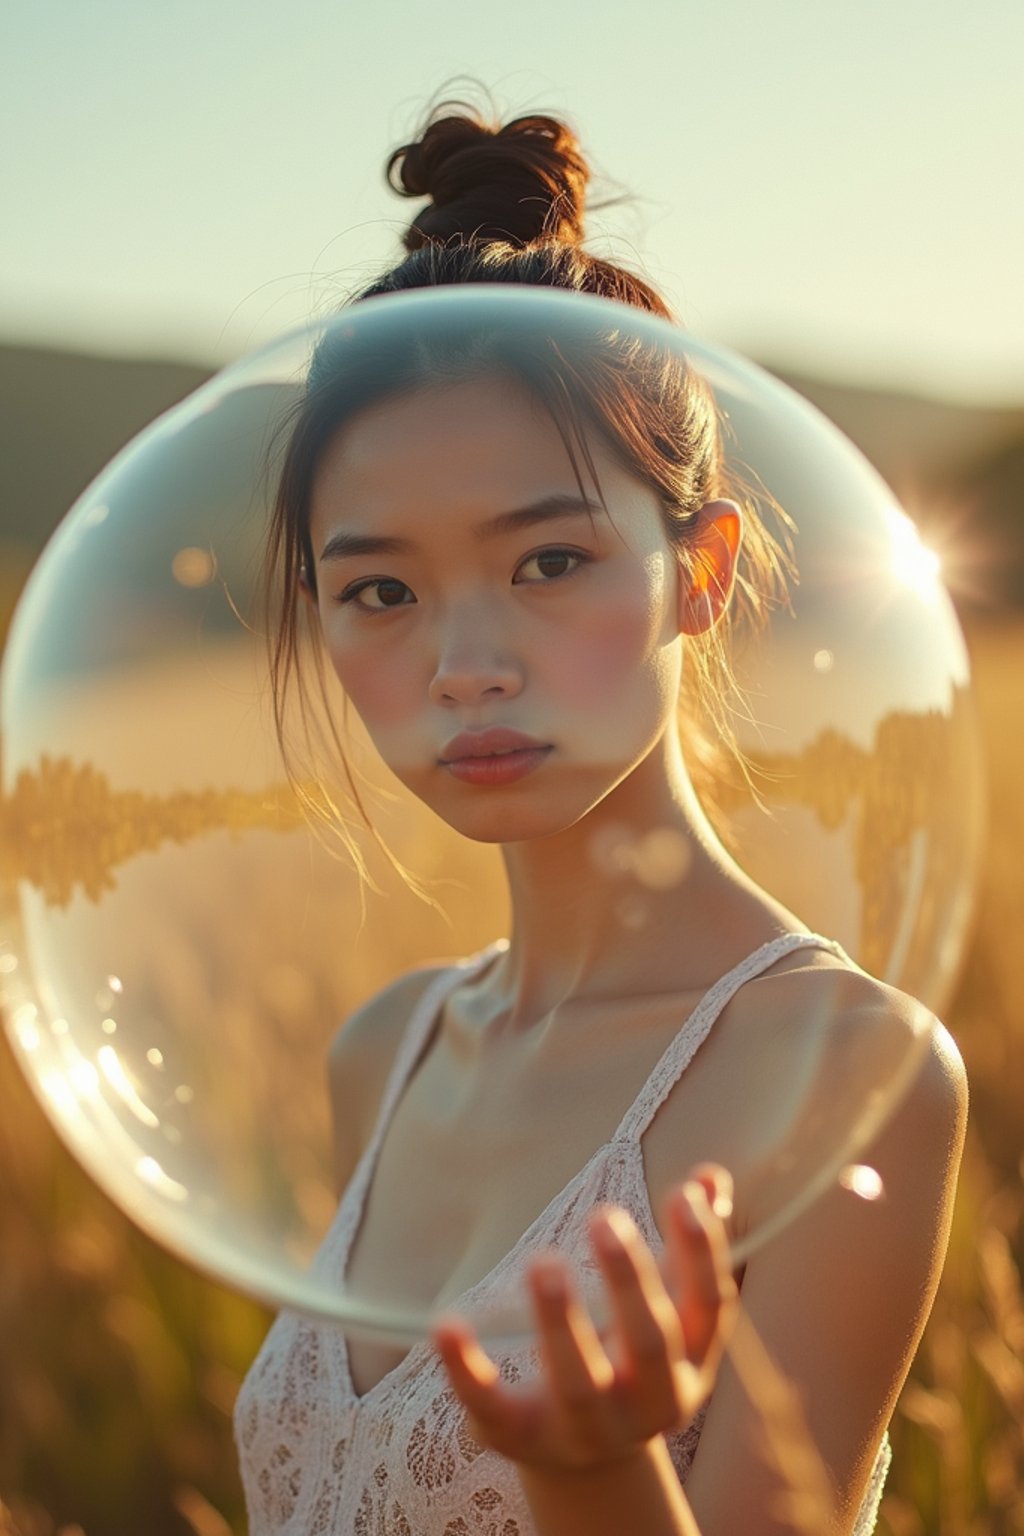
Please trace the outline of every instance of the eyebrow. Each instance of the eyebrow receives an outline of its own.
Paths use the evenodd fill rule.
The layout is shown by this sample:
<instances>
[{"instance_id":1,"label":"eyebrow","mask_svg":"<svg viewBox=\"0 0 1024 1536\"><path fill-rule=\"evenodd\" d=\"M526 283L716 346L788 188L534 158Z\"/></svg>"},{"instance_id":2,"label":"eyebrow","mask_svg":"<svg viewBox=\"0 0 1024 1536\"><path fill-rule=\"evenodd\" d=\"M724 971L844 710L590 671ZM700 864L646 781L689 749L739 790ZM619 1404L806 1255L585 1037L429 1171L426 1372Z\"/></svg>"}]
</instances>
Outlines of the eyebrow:
<instances>
[{"instance_id":1,"label":"eyebrow","mask_svg":"<svg viewBox=\"0 0 1024 1536\"><path fill-rule=\"evenodd\" d=\"M501 513L477 526L476 535L482 539L495 538L558 519L585 516L589 519L605 510L601 503L576 494L556 494L539 500L524 507ZM319 557L321 562L334 561L359 555L392 555L412 553L417 547L414 541L402 538L338 531L328 539Z\"/></svg>"}]
</instances>

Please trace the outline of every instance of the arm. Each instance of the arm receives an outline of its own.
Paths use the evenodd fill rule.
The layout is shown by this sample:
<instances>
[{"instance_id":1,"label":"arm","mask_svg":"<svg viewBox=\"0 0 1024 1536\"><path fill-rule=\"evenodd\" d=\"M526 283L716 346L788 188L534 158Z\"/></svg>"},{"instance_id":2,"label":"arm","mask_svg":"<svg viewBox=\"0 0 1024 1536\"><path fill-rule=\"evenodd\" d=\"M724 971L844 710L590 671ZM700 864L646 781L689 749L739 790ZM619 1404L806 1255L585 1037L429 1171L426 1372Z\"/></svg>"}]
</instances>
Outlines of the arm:
<instances>
[{"instance_id":1,"label":"arm","mask_svg":"<svg viewBox=\"0 0 1024 1536\"><path fill-rule=\"evenodd\" d=\"M540 1536L622 1536L626 1531L645 1536L702 1536L677 1476L664 1438L660 1436L641 1447L627 1459L574 1476L544 1477L521 1467L519 1474Z\"/></svg>"},{"instance_id":2,"label":"arm","mask_svg":"<svg viewBox=\"0 0 1024 1536\"><path fill-rule=\"evenodd\" d=\"M739 1345L752 1329L770 1360L797 1390L796 1411L802 1415L813 1447L824 1466L833 1510L827 1522L813 1526L816 1536L849 1536L877 1453L931 1309L946 1250L967 1111L966 1081L959 1055L947 1033L939 1025L927 1057L904 1102L860 1159L881 1173L885 1196L875 1203L863 1202L835 1187L750 1260L742 1287L743 1327L737 1330ZM707 1536L741 1531L773 1536L802 1530L791 1509L793 1488L750 1389L751 1369L740 1353L723 1361L686 1488L699 1528Z\"/></svg>"}]
</instances>

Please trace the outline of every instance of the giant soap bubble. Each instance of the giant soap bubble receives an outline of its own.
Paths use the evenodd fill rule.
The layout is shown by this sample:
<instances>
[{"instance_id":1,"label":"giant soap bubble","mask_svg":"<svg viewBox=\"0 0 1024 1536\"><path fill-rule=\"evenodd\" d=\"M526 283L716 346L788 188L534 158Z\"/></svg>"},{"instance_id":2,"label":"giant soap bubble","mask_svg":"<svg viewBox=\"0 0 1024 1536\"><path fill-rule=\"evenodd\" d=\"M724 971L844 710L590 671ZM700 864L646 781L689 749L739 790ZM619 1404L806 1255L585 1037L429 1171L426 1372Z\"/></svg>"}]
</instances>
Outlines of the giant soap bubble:
<instances>
[{"instance_id":1,"label":"giant soap bubble","mask_svg":"<svg viewBox=\"0 0 1024 1536\"><path fill-rule=\"evenodd\" d=\"M292 420L311 371L341 380L350 400L378 398L416 368L443 381L467 364L554 381L581 421L608 371L628 374L658 358L704 377L718 400L727 458L769 510L773 499L791 520L798 585L737 669L750 709L736 721L753 779L724 778L706 804L717 830L747 872L815 931L835 938L864 969L921 1001L851 1032L800 1022L772 1050L792 1053L789 1094L770 1139L733 1174L758 1223L737 1245L738 1258L840 1176L857 1187L857 1157L910 1082L956 971L970 914L981 805L965 643L932 560L885 485L839 432L805 402L750 364L642 314L580 295L483 286L392 296L363 303L228 368L130 444L70 511L34 572L16 616L4 665L0 974L7 1025L16 1054L57 1130L91 1175L143 1228L188 1261L262 1299L396 1338L422 1335L432 1308L409 1265L385 1293L361 1293L321 1245L335 1213L326 1064L337 1027L362 1000L420 961L499 950L508 916L498 851L459 837L409 795L380 762L331 676L305 727L293 710L283 724L304 769L287 781L273 724L259 581L268 517ZM625 831L594 846L594 877L610 881L628 943L655 892L684 875L671 835L632 843ZM474 1321L486 1335L521 1324L520 1295ZM332 817L348 824L348 852L332 844ZM429 899L411 888L394 865L410 870ZM363 1125L340 1127L342 1138L366 1139ZM361 803L375 831L360 829Z\"/></svg>"}]
</instances>

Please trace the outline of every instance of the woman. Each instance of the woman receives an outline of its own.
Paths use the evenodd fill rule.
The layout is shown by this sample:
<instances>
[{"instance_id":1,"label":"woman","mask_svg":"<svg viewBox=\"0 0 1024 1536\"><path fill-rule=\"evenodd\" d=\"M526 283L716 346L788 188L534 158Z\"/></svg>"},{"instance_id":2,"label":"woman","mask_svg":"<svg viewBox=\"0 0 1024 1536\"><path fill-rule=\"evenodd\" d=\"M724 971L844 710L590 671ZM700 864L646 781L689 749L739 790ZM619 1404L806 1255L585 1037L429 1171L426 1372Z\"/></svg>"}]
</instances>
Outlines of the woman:
<instances>
[{"instance_id":1,"label":"woman","mask_svg":"<svg viewBox=\"0 0 1024 1536\"><path fill-rule=\"evenodd\" d=\"M607 345L597 376L567 349L499 349L453 337L357 365L328 342L316 358L284 461L268 558L284 600L272 659L281 721L288 689L305 690L298 626L303 615L385 762L426 804L467 837L501 844L513 908L512 937L470 961L415 971L372 1000L341 1032L331 1055L340 1209L317 1263L362 1292L444 1311L431 1340L405 1353L282 1314L241 1391L235 1421L253 1531L587 1536L871 1531L889 1457L885 1429L932 1303L946 1242L967 1105L962 1064L942 1027L900 1111L865 1155L882 1176L887 1199L869 1208L830 1192L731 1275L727 1243L762 1217L754 1199L734 1202L727 1169L747 1161L786 1092L788 1058L766 1049L778 1025L849 1030L886 1016L910 1026L917 1004L858 970L835 942L814 933L741 870L714 834L694 787L697 697L727 738L723 701L730 682L722 637L738 604L755 613L778 593L784 558L753 508L725 477L713 400L683 365ZM360 297L456 283L509 282L599 295L668 317L650 286L581 250L586 164L571 131L550 117L523 117L500 129L444 108L388 165L402 192L430 200L406 233L407 258ZM626 929L615 881L595 877L595 852L625 830L636 847L653 835L673 840L680 878L648 892ZM528 1287L536 1338L491 1360L460 1311ZM572 1279L585 1268L600 1275L612 1321L600 1331Z\"/></svg>"}]
</instances>

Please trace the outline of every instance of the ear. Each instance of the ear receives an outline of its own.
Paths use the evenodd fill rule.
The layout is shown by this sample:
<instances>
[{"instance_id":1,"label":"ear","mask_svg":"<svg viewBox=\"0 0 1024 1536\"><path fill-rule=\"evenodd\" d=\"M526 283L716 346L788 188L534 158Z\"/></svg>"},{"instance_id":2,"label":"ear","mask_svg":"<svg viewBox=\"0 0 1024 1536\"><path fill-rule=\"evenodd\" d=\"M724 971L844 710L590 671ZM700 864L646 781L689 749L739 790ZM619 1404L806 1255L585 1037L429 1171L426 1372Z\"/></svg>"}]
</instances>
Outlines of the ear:
<instances>
[{"instance_id":1,"label":"ear","mask_svg":"<svg viewBox=\"0 0 1024 1536\"><path fill-rule=\"evenodd\" d=\"M700 509L688 549L688 566L681 567L679 601L679 623L682 634L696 635L711 629L720 619L728 604L734 582L737 562L742 540L742 515L739 506L730 500L721 499L704 504Z\"/></svg>"}]
</instances>

